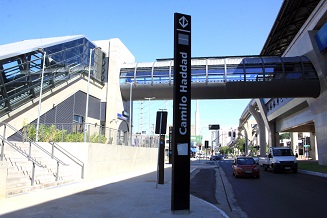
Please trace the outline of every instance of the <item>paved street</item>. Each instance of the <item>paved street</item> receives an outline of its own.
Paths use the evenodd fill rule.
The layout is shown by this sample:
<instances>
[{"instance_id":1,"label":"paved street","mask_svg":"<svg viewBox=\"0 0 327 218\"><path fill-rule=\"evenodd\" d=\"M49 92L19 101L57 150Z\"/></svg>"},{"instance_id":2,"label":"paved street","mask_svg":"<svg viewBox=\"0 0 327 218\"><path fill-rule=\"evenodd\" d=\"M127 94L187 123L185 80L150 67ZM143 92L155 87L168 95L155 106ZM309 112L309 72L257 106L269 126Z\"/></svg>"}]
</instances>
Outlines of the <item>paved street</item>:
<instances>
[{"instance_id":1,"label":"paved street","mask_svg":"<svg viewBox=\"0 0 327 218\"><path fill-rule=\"evenodd\" d=\"M261 179L243 178L234 178L232 175L231 160L224 160L219 162L219 164L224 171L228 180L232 186L234 195L238 205L252 218L259 217L271 218L275 217L302 218L312 217L319 218L326 217L326 211L325 213L327 191L326 186L327 178L320 177L301 173L293 174L292 172L278 173L273 173L269 171L265 171L261 168Z\"/></svg>"},{"instance_id":2,"label":"paved street","mask_svg":"<svg viewBox=\"0 0 327 218\"><path fill-rule=\"evenodd\" d=\"M220 161L197 160L193 160L191 163L191 177L191 194L205 200L218 207L222 210L231 218L247 218L246 213L238 206L234 197L233 191L232 187L227 178L224 171L220 166Z\"/></svg>"}]
</instances>

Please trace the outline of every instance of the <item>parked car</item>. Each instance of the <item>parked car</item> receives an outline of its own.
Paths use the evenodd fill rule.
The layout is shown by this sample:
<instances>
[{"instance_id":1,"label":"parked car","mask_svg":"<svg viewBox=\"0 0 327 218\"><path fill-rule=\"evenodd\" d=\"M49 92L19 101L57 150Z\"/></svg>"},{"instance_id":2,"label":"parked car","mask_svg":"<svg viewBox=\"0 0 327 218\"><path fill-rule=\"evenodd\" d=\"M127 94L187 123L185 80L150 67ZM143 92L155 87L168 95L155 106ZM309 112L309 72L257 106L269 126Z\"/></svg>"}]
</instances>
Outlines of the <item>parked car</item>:
<instances>
[{"instance_id":1,"label":"parked car","mask_svg":"<svg viewBox=\"0 0 327 218\"><path fill-rule=\"evenodd\" d=\"M253 177L260 178L260 172L258 164L255 161L252 157L237 157L236 159L235 157L233 164L232 163L233 172L233 176L235 176L235 178L240 177Z\"/></svg>"}]
</instances>

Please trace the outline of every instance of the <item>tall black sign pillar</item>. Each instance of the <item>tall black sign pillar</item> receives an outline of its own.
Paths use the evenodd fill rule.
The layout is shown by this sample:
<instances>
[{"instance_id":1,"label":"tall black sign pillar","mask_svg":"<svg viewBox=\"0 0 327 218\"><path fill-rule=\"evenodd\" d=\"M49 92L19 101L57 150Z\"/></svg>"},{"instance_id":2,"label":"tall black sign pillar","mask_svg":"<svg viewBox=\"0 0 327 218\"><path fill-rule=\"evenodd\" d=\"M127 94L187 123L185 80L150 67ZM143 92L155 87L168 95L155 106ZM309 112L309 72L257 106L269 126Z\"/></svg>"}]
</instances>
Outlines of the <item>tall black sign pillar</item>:
<instances>
[{"instance_id":1,"label":"tall black sign pillar","mask_svg":"<svg viewBox=\"0 0 327 218\"><path fill-rule=\"evenodd\" d=\"M156 122L156 126L155 133L158 134L159 134L160 139L158 148L159 148L158 153L158 157L157 176L157 184L164 184L164 166L165 158L164 160L165 144L166 125L167 123L167 111L158 111L157 113Z\"/></svg>"},{"instance_id":2,"label":"tall black sign pillar","mask_svg":"<svg viewBox=\"0 0 327 218\"><path fill-rule=\"evenodd\" d=\"M174 13L174 77L173 100L173 140L172 149L173 153L172 170L172 179L171 210L190 210L190 154L191 108L191 16L177 13Z\"/></svg>"}]
</instances>

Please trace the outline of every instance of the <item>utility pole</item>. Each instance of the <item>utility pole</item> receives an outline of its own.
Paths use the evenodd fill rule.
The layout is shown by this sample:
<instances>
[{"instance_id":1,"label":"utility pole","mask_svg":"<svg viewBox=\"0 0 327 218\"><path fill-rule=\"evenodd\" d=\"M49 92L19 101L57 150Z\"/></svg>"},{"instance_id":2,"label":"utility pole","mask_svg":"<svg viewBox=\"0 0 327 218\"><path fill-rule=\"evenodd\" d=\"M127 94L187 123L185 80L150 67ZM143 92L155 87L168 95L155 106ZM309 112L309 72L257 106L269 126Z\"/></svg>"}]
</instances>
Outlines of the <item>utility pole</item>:
<instances>
[{"instance_id":1,"label":"utility pole","mask_svg":"<svg viewBox=\"0 0 327 218\"><path fill-rule=\"evenodd\" d=\"M139 125L139 131L142 135L143 125L143 101L141 101L141 106L140 110L141 108L141 113Z\"/></svg>"}]
</instances>

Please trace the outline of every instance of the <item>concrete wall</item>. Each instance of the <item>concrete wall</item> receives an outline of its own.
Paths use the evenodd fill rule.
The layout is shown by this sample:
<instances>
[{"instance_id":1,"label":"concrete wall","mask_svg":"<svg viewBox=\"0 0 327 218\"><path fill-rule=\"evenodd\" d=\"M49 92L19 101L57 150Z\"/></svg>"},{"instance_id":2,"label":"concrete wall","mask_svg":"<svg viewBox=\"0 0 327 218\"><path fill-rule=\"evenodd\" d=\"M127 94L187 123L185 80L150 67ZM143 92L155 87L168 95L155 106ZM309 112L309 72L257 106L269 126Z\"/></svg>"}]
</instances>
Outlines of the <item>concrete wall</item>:
<instances>
[{"instance_id":1,"label":"concrete wall","mask_svg":"<svg viewBox=\"0 0 327 218\"><path fill-rule=\"evenodd\" d=\"M131 172L146 170L156 170L158 153L158 148L153 148L135 147L120 145L115 145L92 143L59 143L59 145L83 162L85 166L84 171L84 180L92 180L125 174ZM64 168L69 168L74 174L75 178L81 178L81 167L69 159L65 157L57 151L55 151L55 155L66 163L69 163L70 166ZM45 143L39 143L48 150L52 148Z\"/></svg>"},{"instance_id":2,"label":"concrete wall","mask_svg":"<svg viewBox=\"0 0 327 218\"><path fill-rule=\"evenodd\" d=\"M158 148L133 147L129 146L91 143L60 143L59 145L68 152L84 163L84 180L94 180L117 176L130 173L135 175L135 173L149 171L155 171L157 168ZM59 166L59 178L66 174L73 175L74 180L79 180L82 176L82 167L55 149L54 152L54 156L58 158L66 164L70 166ZM6 198L6 186L8 162L4 161L0 161L0 199ZM50 153L51 153L52 147L49 143L41 142L39 145ZM32 151L32 157L35 152L33 146ZM54 164L57 161L53 160Z\"/></svg>"}]
</instances>

